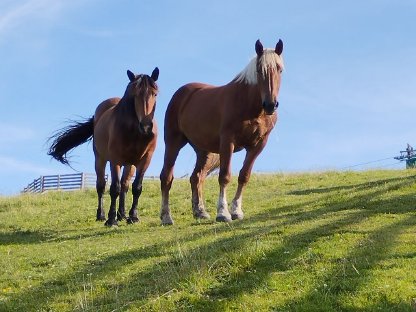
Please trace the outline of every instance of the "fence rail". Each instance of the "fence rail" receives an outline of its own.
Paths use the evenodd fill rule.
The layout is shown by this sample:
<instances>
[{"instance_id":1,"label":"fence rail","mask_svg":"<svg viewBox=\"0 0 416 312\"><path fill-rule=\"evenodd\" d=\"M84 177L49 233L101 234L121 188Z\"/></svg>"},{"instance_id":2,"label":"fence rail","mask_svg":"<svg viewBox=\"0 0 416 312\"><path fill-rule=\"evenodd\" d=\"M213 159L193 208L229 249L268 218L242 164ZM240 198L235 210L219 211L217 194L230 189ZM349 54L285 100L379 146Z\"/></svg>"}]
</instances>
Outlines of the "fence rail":
<instances>
[{"instance_id":1,"label":"fence rail","mask_svg":"<svg viewBox=\"0 0 416 312\"><path fill-rule=\"evenodd\" d=\"M93 187L95 187L95 174L87 173L75 173L77 174L51 175L42 176L35 180L26 187L24 189L22 192L35 193L41 193L50 190L78 190Z\"/></svg>"},{"instance_id":2,"label":"fence rail","mask_svg":"<svg viewBox=\"0 0 416 312\"><path fill-rule=\"evenodd\" d=\"M52 175L41 176L37 179L36 179L21 191L24 193L40 193L51 190L80 190L95 187L96 183L96 175L92 173L78 173L74 174ZM145 176L144 179L158 179L158 176ZM107 175L105 175L106 182L111 181L111 178ZM132 181L134 178L132 176Z\"/></svg>"}]
</instances>

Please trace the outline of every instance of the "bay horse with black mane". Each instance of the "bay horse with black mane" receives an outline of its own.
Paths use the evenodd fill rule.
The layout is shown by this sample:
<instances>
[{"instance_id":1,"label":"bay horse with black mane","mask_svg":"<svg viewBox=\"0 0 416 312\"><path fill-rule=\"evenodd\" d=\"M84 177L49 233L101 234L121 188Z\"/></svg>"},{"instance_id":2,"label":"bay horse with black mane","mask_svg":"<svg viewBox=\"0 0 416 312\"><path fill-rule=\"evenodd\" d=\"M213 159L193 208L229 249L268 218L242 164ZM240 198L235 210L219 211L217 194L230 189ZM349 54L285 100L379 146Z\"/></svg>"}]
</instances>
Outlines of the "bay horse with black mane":
<instances>
[{"instance_id":1,"label":"bay horse with black mane","mask_svg":"<svg viewBox=\"0 0 416 312\"><path fill-rule=\"evenodd\" d=\"M83 122L78 122L60 130L49 139L53 140L48 154L62 163L68 164L67 153L77 146L88 141L93 137L93 149L95 157L95 169L97 177L96 186L98 197L97 220L105 220L105 214L103 206L103 196L106 184L105 175L106 162L110 161L111 179L110 194L111 202L107 220L104 225L109 226L117 225L120 220L127 219L127 223L134 223L139 221L137 206L142 190L142 180L149 165L156 146L157 134L157 125L154 117L158 87L156 83L160 70L156 67L150 76L144 74L136 75L130 71L127 71L129 82L122 98L111 98L100 103L96 109L94 116ZM125 214L125 199L131 179L136 170L136 175L132 185L133 200L128 219ZM120 195L118 212L116 212L116 201ZM120 181L120 171L124 165L123 173Z\"/></svg>"},{"instance_id":2,"label":"bay horse with black mane","mask_svg":"<svg viewBox=\"0 0 416 312\"><path fill-rule=\"evenodd\" d=\"M192 194L192 208L194 217L198 219L206 219L210 217L205 208L203 197L203 184L214 158L219 156L220 166L218 179L220 188L217 209L216 221L223 222L229 222L236 219L243 219L242 200L242 194L244 187L248 182L254 162L265 146L269 136L277 121L278 96L281 80L281 75L284 65L282 55L283 43L280 39L274 49L265 49L258 39L255 44L256 55L242 71L228 84L217 87L201 83L192 83L184 85L176 91L168 105L165 116L164 129L165 151L163 168L160 175L162 199L160 218L163 225L173 224L169 203L169 192L172 184L174 164L180 150L188 143L194 148L197 158L195 168L190 179ZM238 186L234 197L231 203L231 214L228 208L226 189L231 177L231 153L246 149L246 156L238 178Z\"/></svg>"}]
</instances>

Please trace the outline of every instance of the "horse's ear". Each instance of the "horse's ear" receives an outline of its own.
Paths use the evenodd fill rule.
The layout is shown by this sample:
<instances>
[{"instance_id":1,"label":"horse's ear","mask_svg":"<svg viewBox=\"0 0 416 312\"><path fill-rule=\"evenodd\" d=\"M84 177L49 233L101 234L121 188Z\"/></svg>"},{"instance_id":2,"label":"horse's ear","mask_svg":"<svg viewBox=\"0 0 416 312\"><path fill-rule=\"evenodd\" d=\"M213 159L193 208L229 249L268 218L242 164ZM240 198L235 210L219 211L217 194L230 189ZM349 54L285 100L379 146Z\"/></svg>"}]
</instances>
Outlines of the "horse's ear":
<instances>
[{"instance_id":1,"label":"horse's ear","mask_svg":"<svg viewBox=\"0 0 416 312\"><path fill-rule=\"evenodd\" d=\"M130 81L132 82L136 79L136 75L132 72L129 70L127 70L127 74Z\"/></svg>"},{"instance_id":2,"label":"horse's ear","mask_svg":"<svg viewBox=\"0 0 416 312\"><path fill-rule=\"evenodd\" d=\"M283 42L280 38L278 42L279 43L277 43L275 48L275 52L280 56L283 50Z\"/></svg>"},{"instance_id":3,"label":"horse's ear","mask_svg":"<svg viewBox=\"0 0 416 312\"><path fill-rule=\"evenodd\" d=\"M263 46L260 41L261 40L257 40L255 44L255 50L258 56L261 56L263 54L264 50Z\"/></svg>"},{"instance_id":4,"label":"horse's ear","mask_svg":"<svg viewBox=\"0 0 416 312\"><path fill-rule=\"evenodd\" d=\"M155 68L152 73L151 76L151 77L154 81L158 81L157 80L159 76L159 71L158 67L155 67Z\"/></svg>"}]
</instances>

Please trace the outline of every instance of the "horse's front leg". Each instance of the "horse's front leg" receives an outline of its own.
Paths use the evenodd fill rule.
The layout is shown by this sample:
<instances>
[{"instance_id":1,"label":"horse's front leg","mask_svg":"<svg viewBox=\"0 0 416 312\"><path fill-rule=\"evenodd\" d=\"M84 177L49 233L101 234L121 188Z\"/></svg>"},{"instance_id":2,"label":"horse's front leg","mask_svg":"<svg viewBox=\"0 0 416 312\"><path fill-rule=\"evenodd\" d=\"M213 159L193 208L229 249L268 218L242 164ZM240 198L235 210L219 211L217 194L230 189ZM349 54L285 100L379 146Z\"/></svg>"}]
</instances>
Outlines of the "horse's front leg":
<instances>
[{"instance_id":1,"label":"horse's front leg","mask_svg":"<svg viewBox=\"0 0 416 312\"><path fill-rule=\"evenodd\" d=\"M231 206L231 216L233 220L239 219L240 220L244 218L244 214L242 208L242 196L243 190L249 180L254 163L257 157L263 149L266 143L267 139L265 139L253 148L247 150L245 159L242 167L239 173L238 182L238 186L233 200Z\"/></svg>"},{"instance_id":2,"label":"horse's front leg","mask_svg":"<svg viewBox=\"0 0 416 312\"><path fill-rule=\"evenodd\" d=\"M231 179L231 158L234 148L233 144L227 140L222 139L220 149L220 165L219 178L218 178L220 190L219 195L217 207L217 211L216 222L229 222L232 220L231 215L228 209L228 205L226 193L226 189Z\"/></svg>"},{"instance_id":3,"label":"horse's front leg","mask_svg":"<svg viewBox=\"0 0 416 312\"><path fill-rule=\"evenodd\" d=\"M120 166L111 164L110 168L111 170L111 175L112 179L110 189L110 195L111 201L110 208L107 221L105 223L106 226L111 226L118 225L116 217L117 216L116 209L116 205L117 199L120 194L121 189L120 176Z\"/></svg>"},{"instance_id":4,"label":"horse's front leg","mask_svg":"<svg viewBox=\"0 0 416 312\"><path fill-rule=\"evenodd\" d=\"M132 189L133 199L131 208L129 212L129 216L126 223L132 224L138 222L139 222L138 209L137 210L138 205L138 201L140 196L142 192L142 183L144 175L150 163L153 153L148 152L140 161L137 165L136 170L136 175L134 181L132 185Z\"/></svg>"},{"instance_id":5,"label":"horse's front leg","mask_svg":"<svg viewBox=\"0 0 416 312\"><path fill-rule=\"evenodd\" d=\"M117 221L121 221L126 219L125 208L125 201L127 193L129 189L130 181L134 173L135 168L131 165L126 165L128 166L124 166L123 173L121 180L121 188L119 200L119 206L117 214Z\"/></svg>"},{"instance_id":6,"label":"horse's front leg","mask_svg":"<svg viewBox=\"0 0 416 312\"><path fill-rule=\"evenodd\" d=\"M140 221L138 215L138 208L137 210L138 205L138 201L140 196L142 192L142 187L143 173L141 173L137 172L133 183L132 186L133 199L131 208L129 212L129 216L127 219L127 223L130 224L136 223Z\"/></svg>"}]
</instances>

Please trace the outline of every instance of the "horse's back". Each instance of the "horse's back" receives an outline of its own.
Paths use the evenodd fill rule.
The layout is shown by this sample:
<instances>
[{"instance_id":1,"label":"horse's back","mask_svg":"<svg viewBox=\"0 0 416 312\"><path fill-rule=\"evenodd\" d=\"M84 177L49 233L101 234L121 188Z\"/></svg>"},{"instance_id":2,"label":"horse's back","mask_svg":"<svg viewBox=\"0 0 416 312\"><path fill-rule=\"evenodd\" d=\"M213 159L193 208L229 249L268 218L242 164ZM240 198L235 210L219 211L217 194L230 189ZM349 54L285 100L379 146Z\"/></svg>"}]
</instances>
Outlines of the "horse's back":
<instances>
[{"instance_id":1,"label":"horse's back","mask_svg":"<svg viewBox=\"0 0 416 312\"><path fill-rule=\"evenodd\" d=\"M176 91L168 105L165 117L165 133L170 132L174 136L176 131L184 134L193 145L205 150L217 151L219 146L219 132L221 127L221 123L223 106L222 87L216 87L211 85L200 83L190 83L183 86Z\"/></svg>"},{"instance_id":2,"label":"horse's back","mask_svg":"<svg viewBox=\"0 0 416 312\"><path fill-rule=\"evenodd\" d=\"M111 120L112 112L114 108L119 102L121 98L115 97L106 100L100 103L97 107L95 111L94 118L94 143L95 151L105 159L109 158L108 157L108 145L110 124Z\"/></svg>"},{"instance_id":3,"label":"horse's back","mask_svg":"<svg viewBox=\"0 0 416 312\"><path fill-rule=\"evenodd\" d=\"M114 98L110 98L100 103L97 107L94 114L94 120L95 124L96 124L105 112L109 109L114 107L119 103L120 99L119 97L112 97Z\"/></svg>"}]
</instances>

